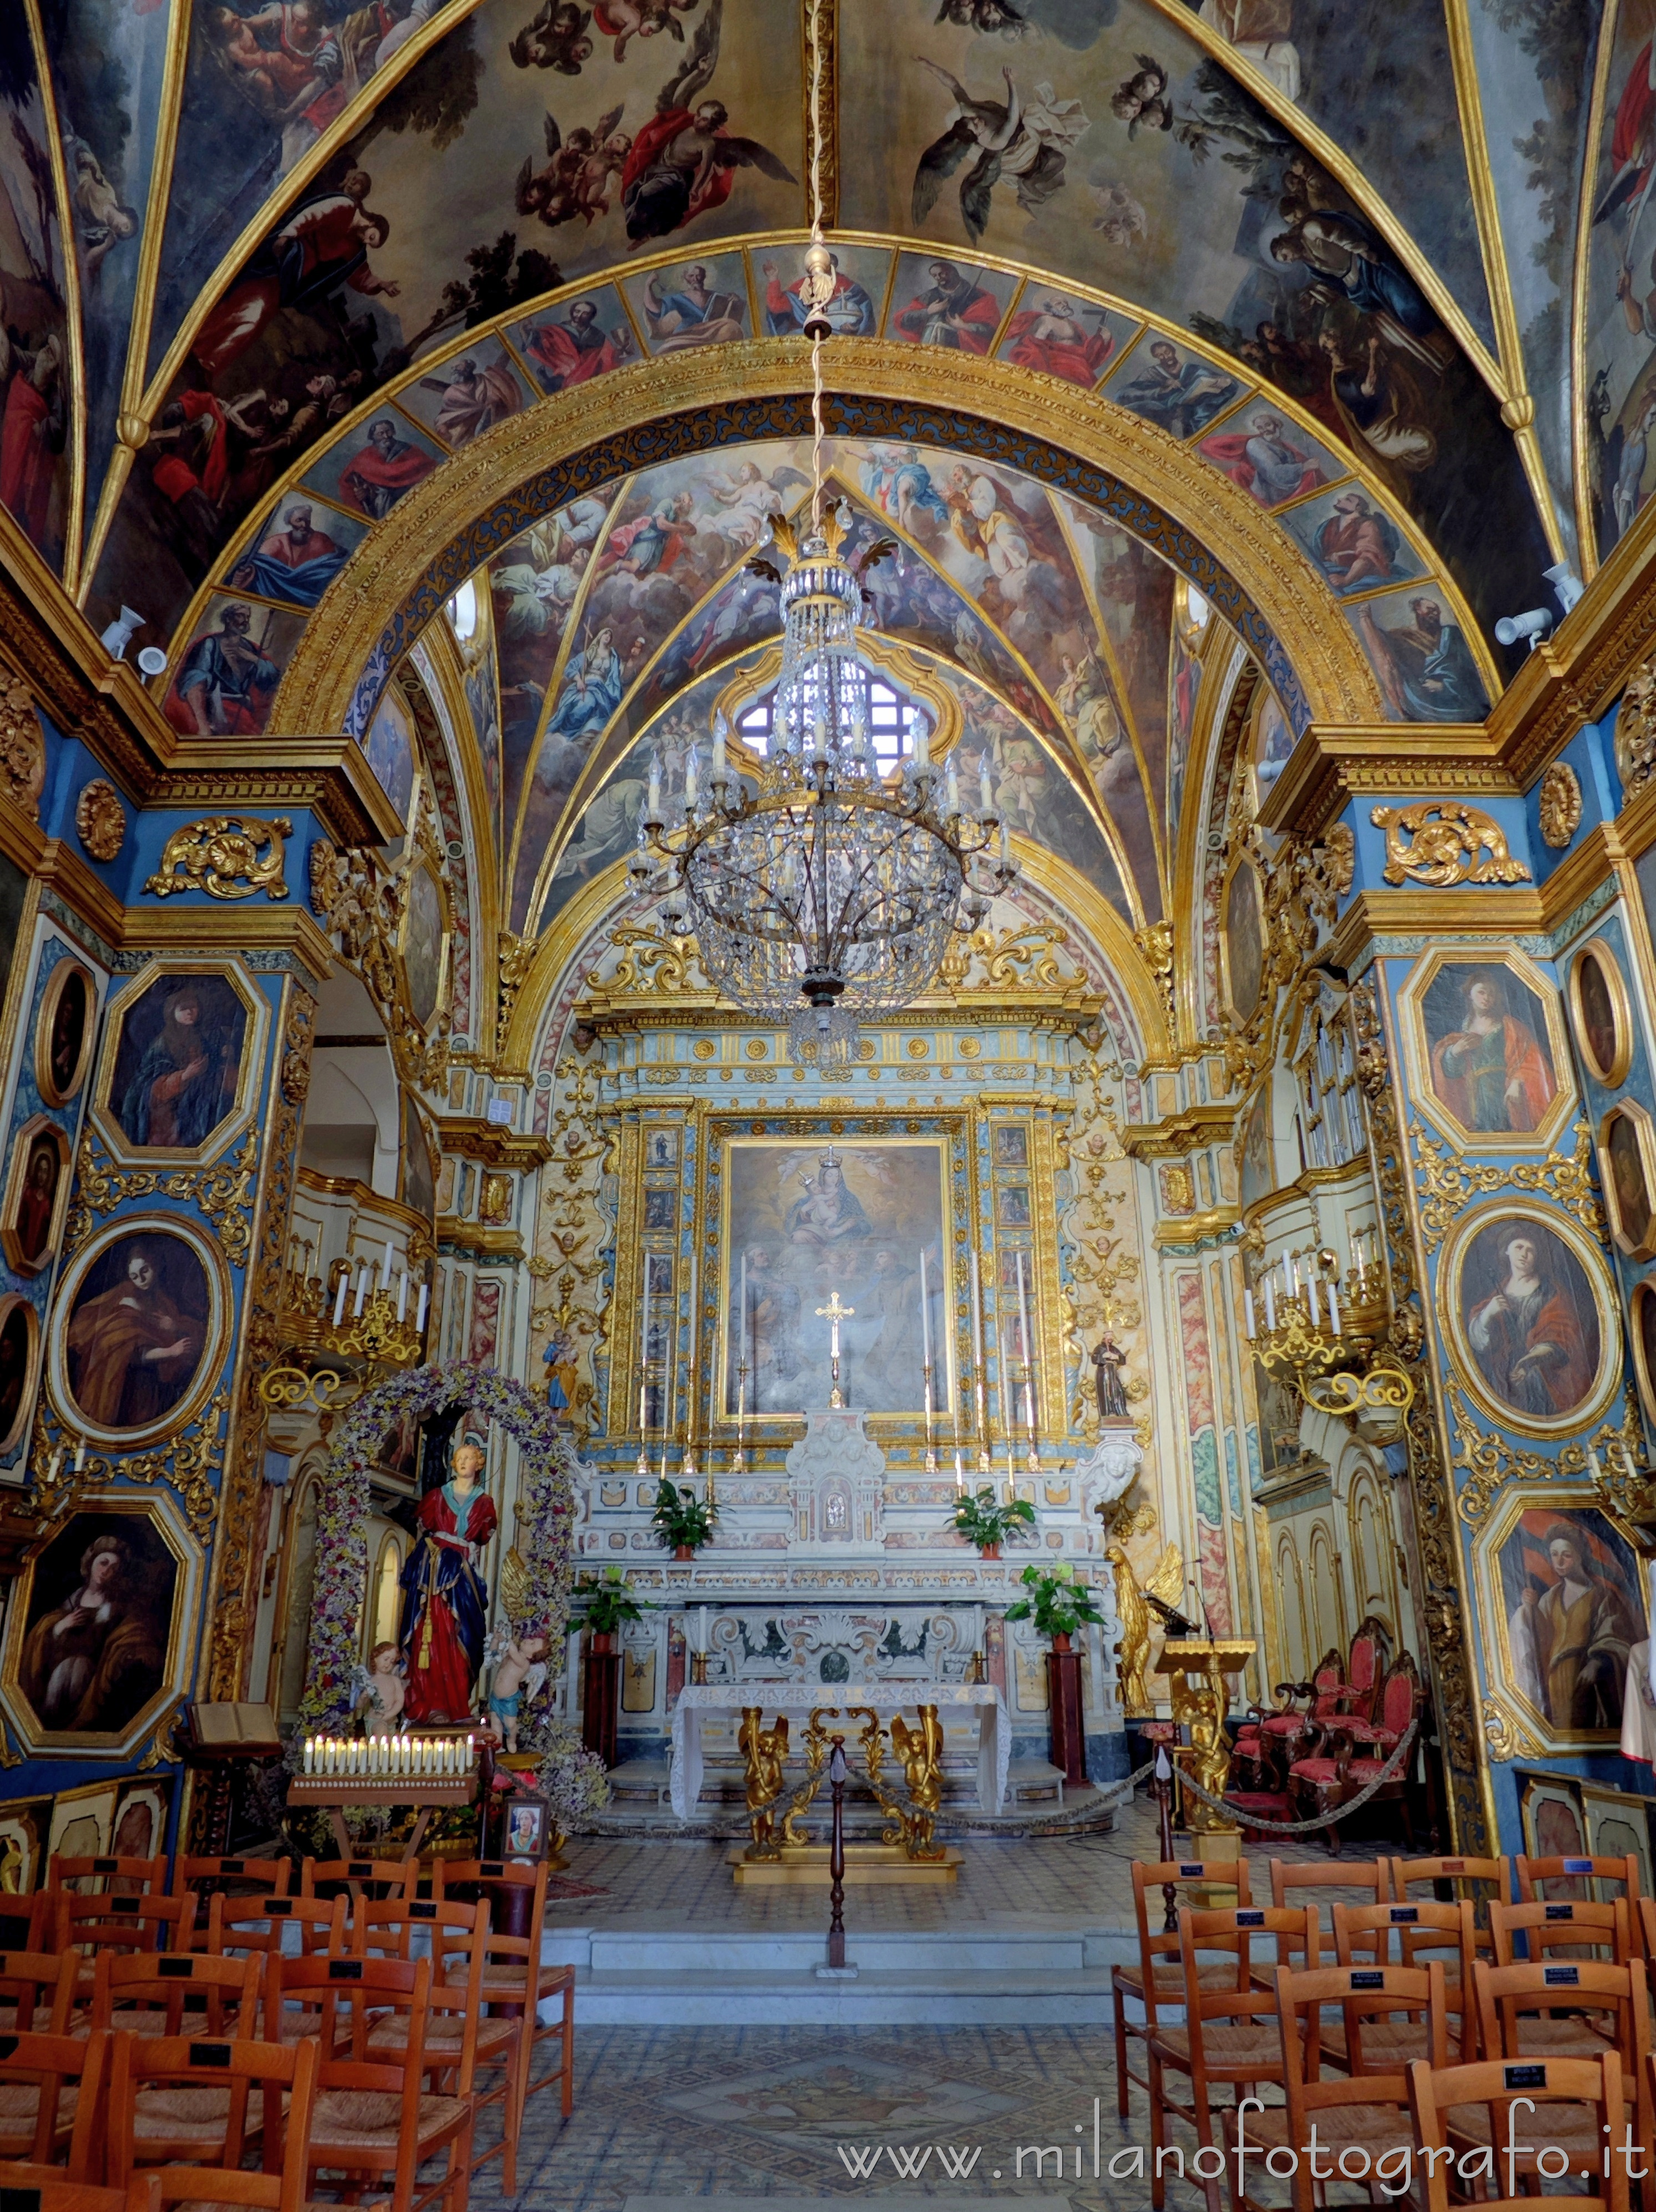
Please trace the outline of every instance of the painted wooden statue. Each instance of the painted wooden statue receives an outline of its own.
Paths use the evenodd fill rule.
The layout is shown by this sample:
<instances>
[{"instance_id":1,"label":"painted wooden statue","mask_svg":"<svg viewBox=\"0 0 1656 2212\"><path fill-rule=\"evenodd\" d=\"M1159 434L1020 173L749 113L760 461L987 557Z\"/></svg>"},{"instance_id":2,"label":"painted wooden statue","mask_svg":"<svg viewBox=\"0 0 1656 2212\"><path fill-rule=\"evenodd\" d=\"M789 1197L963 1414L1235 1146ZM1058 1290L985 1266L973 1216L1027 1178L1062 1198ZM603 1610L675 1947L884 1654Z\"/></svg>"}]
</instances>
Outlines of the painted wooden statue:
<instances>
[{"instance_id":1,"label":"painted wooden statue","mask_svg":"<svg viewBox=\"0 0 1656 2212\"><path fill-rule=\"evenodd\" d=\"M480 1446L466 1442L454 1449L448 1480L423 1496L419 1508L420 1537L402 1571L403 1602L399 1640L406 1664L405 1709L411 1723L462 1723L472 1716L476 1687L484 1656L488 1593L476 1563L497 1528L496 1507L480 1485L485 1455Z\"/></svg>"}]
</instances>

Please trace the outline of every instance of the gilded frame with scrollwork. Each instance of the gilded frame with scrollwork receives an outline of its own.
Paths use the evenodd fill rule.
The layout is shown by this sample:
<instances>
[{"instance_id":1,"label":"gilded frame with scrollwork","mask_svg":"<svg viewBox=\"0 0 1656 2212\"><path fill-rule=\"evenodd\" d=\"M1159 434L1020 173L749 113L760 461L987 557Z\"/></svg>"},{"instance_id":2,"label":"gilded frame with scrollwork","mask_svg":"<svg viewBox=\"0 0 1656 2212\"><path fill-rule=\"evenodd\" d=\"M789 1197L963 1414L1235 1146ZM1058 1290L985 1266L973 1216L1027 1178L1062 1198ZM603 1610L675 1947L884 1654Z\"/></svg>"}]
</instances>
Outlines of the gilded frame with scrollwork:
<instances>
[{"instance_id":1,"label":"gilded frame with scrollwork","mask_svg":"<svg viewBox=\"0 0 1656 2212\"><path fill-rule=\"evenodd\" d=\"M1472 1543L1472 1565L1484 1653L1485 1699L1504 1719L1512 1756L1565 1756L1590 1752L1614 1752L1619 1744L1620 1727L1595 1729L1561 1726L1529 1693L1525 1677L1538 1686L1538 1650L1522 1649L1523 1629L1515 1626L1515 1616L1525 1607L1513 1603L1501 1573L1501 1556L1526 1514L1553 1514L1563 1518L1590 1514L1604 1526L1631 1556L1630 1583L1646 1616L1642 1633L1650 1635L1647 1591L1640 1571L1640 1556L1626 1528L1605 1510L1604 1501L1591 1486L1511 1485ZM1624 1696L1629 1686L1624 1667L1622 1687Z\"/></svg>"},{"instance_id":2,"label":"gilded frame with scrollwork","mask_svg":"<svg viewBox=\"0 0 1656 2212\"><path fill-rule=\"evenodd\" d=\"M64 1271L56 1289L46 1366L47 1393L55 1412L71 1435L118 1451L131 1452L181 1434L210 1398L222 1364L233 1316L232 1280L222 1249L210 1231L185 1213L118 1215L82 1247ZM180 1399L153 1419L132 1427L113 1427L91 1420L77 1401L70 1382L68 1335L77 1296L94 1266L113 1246L135 1237L158 1243L166 1237L182 1243L200 1262L205 1279L207 1306L200 1356Z\"/></svg>"},{"instance_id":3,"label":"gilded frame with scrollwork","mask_svg":"<svg viewBox=\"0 0 1656 2212\"><path fill-rule=\"evenodd\" d=\"M35 1085L45 1104L56 1109L69 1106L79 1095L92 1060L99 1027L99 985L93 970L83 962L65 954L55 963L43 992L36 1019L34 1046ZM71 978L79 975L86 988L86 1016L76 1060L68 1081L60 1085L55 1080L51 1062L52 1038L63 995Z\"/></svg>"},{"instance_id":4,"label":"gilded frame with scrollwork","mask_svg":"<svg viewBox=\"0 0 1656 2212\"><path fill-rule=\"evenodd\" d=\"M1656 1256L1656 1123L1644 1106L1628 1097L1610 1107L1601 1119L1598 1141L1598 1167L1606 1219L1614 1242L1625 1256L1641 1263ZM1635 1234L1636 1224L1625 1216L1621 1187L1614 1172L1611 1143L1613 1127L1621 1121L1633 1130L1641 1174L1646 1211L1642 1231Z\"/></svg>"},{"instance_id":5,"label":"gilded frame with scrollwork","mask_svg":"<svg viewBox=\"0 0 1656 2212\"><path fill-rule=\"evenodd\" d=\"M1631 1005L1626 982L1615 951L1603 937L1595 937L1579 947L1573 957L1568 981L1572 1028L1582 1062L1596 1080L1607 1089L1617 1088L1625 1080L1632 1062L1635 1035ZM1582 1002L1582 971L1589 957L1598 966L1610 999L1616 1034L1615 1049L1609 1062L1601 1064L1590 1042L1590 1031Z\"/></svg>"},{"instance_id":6,"label":"gilded frame with scrollwork","mask_svg":"<svg viewBox=\"0 0 1656 2212\"><path fill-rule=\"evenodd\" d=\"M1557 987L1535 961L1514 947L1463 945L1436 949L1420 960L1398 992L1399 1024L1409 1067L1412 1102L1421 1114L1462 1153L1516 1155L1546 1152L1559 1140L1577 1104L1574 1073ZM1499 969L1512 976L1542 1008L1546 1045L1553 1095L1532 1128L1490 1131L1464 1125L1436 1089L1433 1041L1428 1031L1428 1001L1438 980L1456 968Z\"/></svg>"},{"instance_id":7,"label":"gilded frame with scrollwork","mask_svg":"<svg viewBox=\"0 0 1656 2212\"><path fill-rule=\"evenodd\" d=\"M1470 1208L1459 1218L1446 1239L1437 1272L1436 1299L1440 1328L1452 1358L1455 1380L1485 1415L1501 1429L1519 1436L1558 1441L1577 1437L1602 1415L1616 1394L1622 1376L1622 1339L1616 1291L1598 1244L1563 1208L1503 1195ZM1482 1232L1499 1221L1530 1225L1558 1239L1580 1267L1593 1300L1599 1336L1598 1358L1592 1382L1578 1402L1550 1417L1519 1409L1496 1394L1485 1376L1470 1335L1462 1299L1462 1280L1467 1257Z\"/></svg>"},{"instance_id":8,"label":"gilded frame with scrollwork","mask_svg":"<svg viewBox=\"0 0 1656 2212\"><path fill-rule=\"evenodd\" d=\"M165 955L148 962L110 996L107 1005L100 1062L91 1106L91 1123L113 1160L122 1165L148 1167L207 1164L224 1154L255 1119L268 1048L270 1014L266 1000L256 980L236 962L208 955ZM126 1020L155 985L170 976L181 980L204 975L224 981L245 1009L246 1016L235 1085L228 1109L199 1145L191 1147L134 1144L122 1127L112 1094Z\"/></svg>"}]
</instances>

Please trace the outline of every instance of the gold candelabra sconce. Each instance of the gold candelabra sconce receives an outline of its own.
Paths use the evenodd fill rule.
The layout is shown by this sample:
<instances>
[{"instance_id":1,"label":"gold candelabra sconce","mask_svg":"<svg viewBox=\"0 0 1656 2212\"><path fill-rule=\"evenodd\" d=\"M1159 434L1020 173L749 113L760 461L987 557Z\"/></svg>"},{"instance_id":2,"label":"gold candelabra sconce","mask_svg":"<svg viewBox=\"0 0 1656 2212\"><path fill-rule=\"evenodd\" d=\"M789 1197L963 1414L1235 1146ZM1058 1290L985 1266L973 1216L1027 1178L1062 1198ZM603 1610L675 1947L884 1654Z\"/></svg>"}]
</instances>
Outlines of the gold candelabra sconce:
<instances>
[{"instance_id":1,"label":"gold candelabra sconce","mask_svg":"<svg viewBox=\"0 0 1656 2212\"><path fill-rule=\"evenodd\" d=\"M371 1263L363 1259L335 1258L325 1276L290 1267L284 1279L283 1329L295 1352L323 1358L363 1360L375 1368L407 1369L421 1363L429 1301L429 1284L396 1269L392 1247L387 1243L383 1259ZM301 1245L307 1270L311 1247Z\"/></svg>"},{"instance_id":2,"label":"gold candelabra sconce","mask_svg":"<svg viewBox=\"0 0 1656 2212\"><path fill-rule=\"evenodd\" d=\"M1342 1279L1337 1255L1329 1248L1286 1253L1245 1295L1245 1320L1249 1346L1268 1375L1318 1411L1349 1418L1400 1418L1414 1401L1414 1381L1385 1344L1391 1311L1374 1231L1365 1230L1352 1237L1352 1263Z\"/></svg>"}]
</instances>

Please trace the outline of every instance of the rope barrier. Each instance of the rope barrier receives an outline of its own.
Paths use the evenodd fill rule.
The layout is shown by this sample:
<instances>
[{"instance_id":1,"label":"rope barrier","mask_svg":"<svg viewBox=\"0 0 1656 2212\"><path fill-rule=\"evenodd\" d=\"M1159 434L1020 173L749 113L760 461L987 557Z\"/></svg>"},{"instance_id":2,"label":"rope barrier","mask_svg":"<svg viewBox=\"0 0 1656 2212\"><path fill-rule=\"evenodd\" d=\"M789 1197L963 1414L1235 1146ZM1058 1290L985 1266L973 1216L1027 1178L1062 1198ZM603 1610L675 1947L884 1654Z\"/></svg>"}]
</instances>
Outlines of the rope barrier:
<instances>
[{"instance_id":1,"label":"rope barrier","mask_svg":"<svg viewBox=\"0 0 1656 2212\"><path fill-rule=\"evenodd\" d=\"M1358 1795L1325 1814L1310 1820L1286 1823L1266 1820L1227 1798L1215 1796L1196 1784L1184 1770L1179 1770L1181 1789L1253 1832L1284 1835L1303 1834L1322 1830L1348 1818L1368 1802L1399 1771L1417 1733L1417 1723L1412 1722L1383 1768Z\"/></svg>"}]
</instances>

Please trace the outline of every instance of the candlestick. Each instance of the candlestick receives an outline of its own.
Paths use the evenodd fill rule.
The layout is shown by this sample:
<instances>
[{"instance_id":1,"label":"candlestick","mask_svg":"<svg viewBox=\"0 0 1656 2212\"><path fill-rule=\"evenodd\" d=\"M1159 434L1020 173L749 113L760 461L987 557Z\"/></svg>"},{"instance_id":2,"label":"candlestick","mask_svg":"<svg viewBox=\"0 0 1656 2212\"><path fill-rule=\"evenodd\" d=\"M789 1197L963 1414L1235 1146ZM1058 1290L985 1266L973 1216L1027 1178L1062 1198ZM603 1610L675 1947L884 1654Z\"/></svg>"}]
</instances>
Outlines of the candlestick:
<instances>
[{"instance_id":1,"label":"candlestick","mask_svg":"<svg viewBox=\"0 0 1656 2212\"><path fill-rule=\"evenodd\" d=\"M679 1340L679 1313L676 1294L668 1302L668 1349L664 1361L666 1388L661 1421L661 1479L667 1480L669 1443L676 1421L676 1387Z\"/></svg>"},{"instance_id":2,"label":"candlestick","mask_svg":"<svg viewBox=\"0 0 1656 2212\"><path fill-rule=\"evenodd\" d=\"M303 1753L303 1771L307 1776L314 1773L314 1739L307 1736L304 1742Z\"/></svg>"},{"instance_id":3,"label":"candlestick","mask_svg":"<svg viewBox=\"0 0 1656 2212\"><path fill-rule=\"evenodd\" d=\"M349 1267L348 1261L342 1269L338 1280L338 1290L332 1317L332 1326L337 1329L342 1326L349 1282Z\"/></svg>"},{"instance_id":4,"label":"candlestick","mask_svg":"<svg viewBox=\"0 0 1656 2212\"><path fill-rule=\"evenodd\" d=\"M381 1288L388 1287L394 1264L393 1242L388 1237L386 1245Z\"/></svg>"},{"instance_id":5,"label":"candlestick","mask_svg":"<svg viewBox=\"0 0 1656 2212\"><path fill-rule=\"evenodd\" d=\"M648 1374L650 1309L653 1282L653 1255L647 1251L643 1256L643 1272L641 1323L639 1400L640 1448L635 1471L638 1476L648 1476L650 1469L647 1445L648 1404Z\"/></svg>"},{"instance_id":6,"label":"candlestick","mask_svg":"<svg viewBox=\"0 0 1656 2212\"><path fill-rule=\"evenodd\" d=\"M1318 1294L1318 1287L1317 1279L1308 1272L1306 1286L1307 1308L1311 1326L1314 1328L1318 1328L1319 1309Z\"/></svg>"},{"instance_id":7,"label":"candlestick","mask_svg":"<svg viewBox=\"0 0 1656 2212\"><path fill-rule=\"evenodd\" d=\"M986 1475L992 1472L987 1428L983 1320L978 1256L975 1243L970 1253L971 1297L974 1367L973 1374L978 1439L977 1471Z\"/></svg>"},{"instance_id":8,"label":"candlestick","mask_svg":"<svg viewBox=\"0 0 1656 2212\"><path fill-rule=\"evenodd\" d=\"M681 1475L687 1480L696 1478L698 1471L696 1462L697 1360L697 1255L693 1246L690 1255L689 1299L689 1347L691 1356L687 1369L686 1438L681 1465Z\"/></svg>"}]
</instances>

